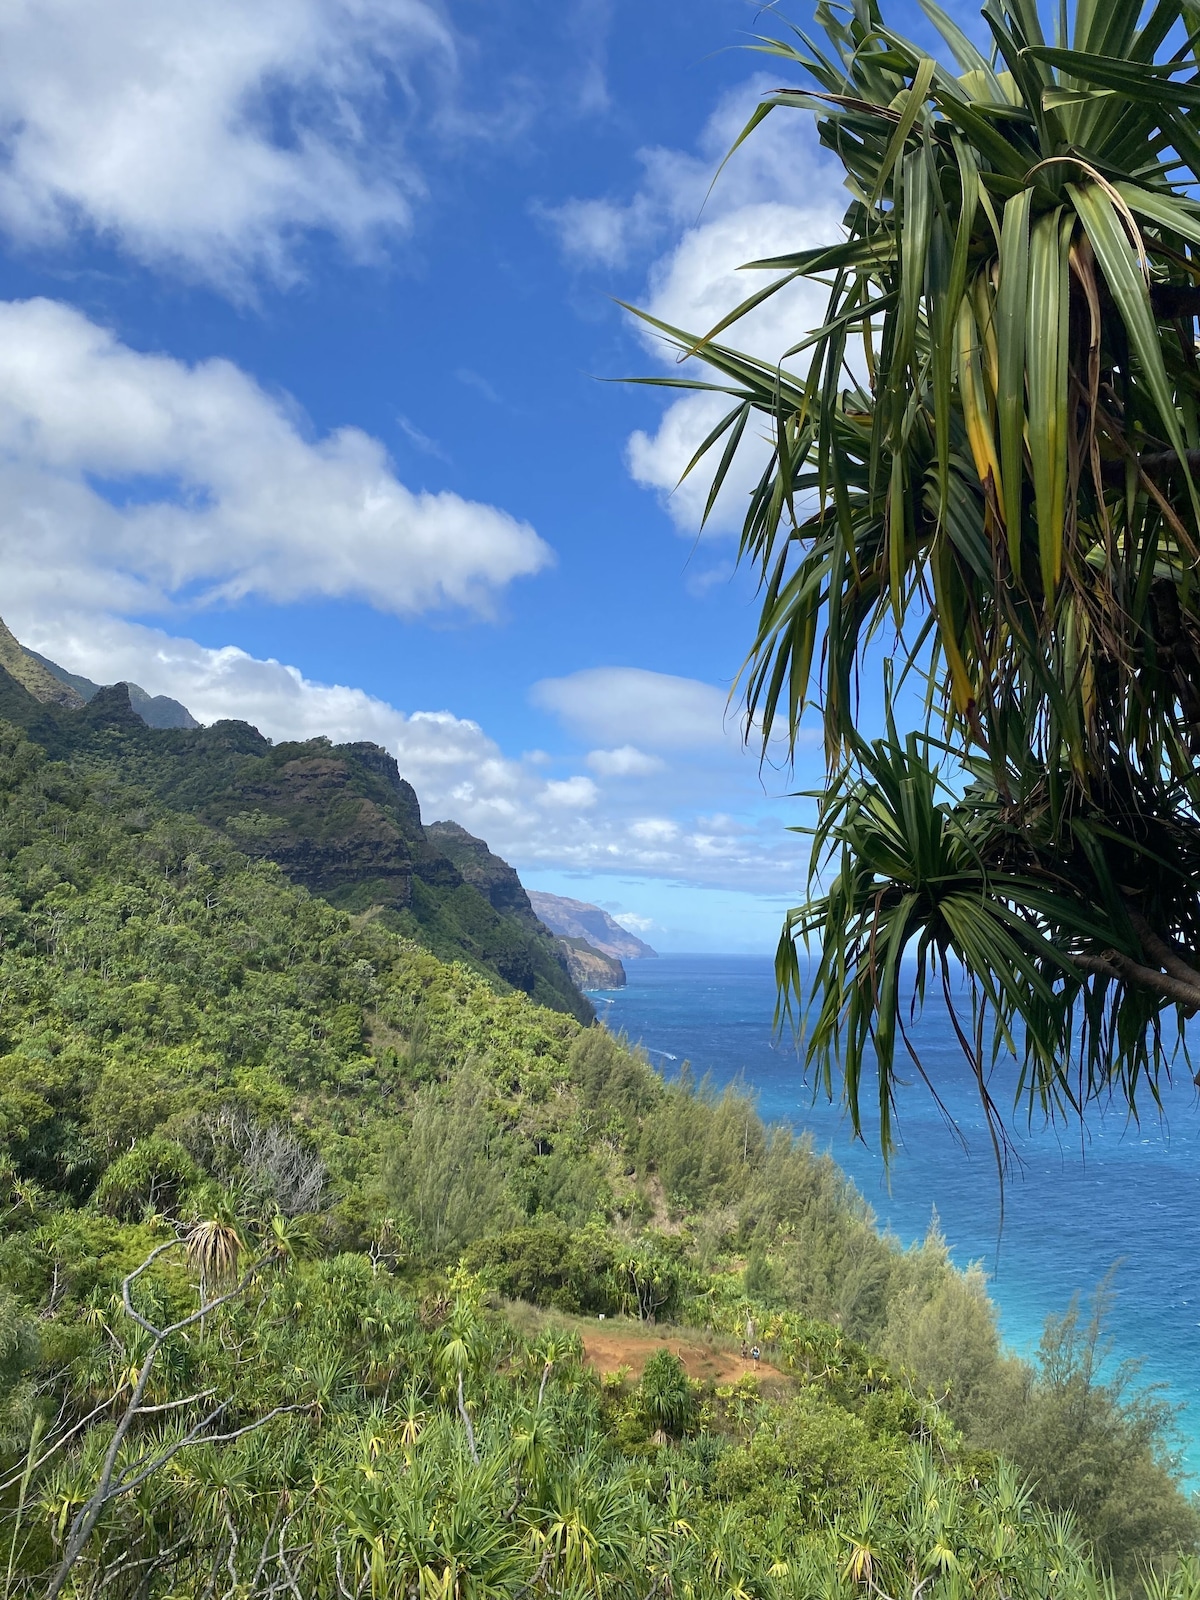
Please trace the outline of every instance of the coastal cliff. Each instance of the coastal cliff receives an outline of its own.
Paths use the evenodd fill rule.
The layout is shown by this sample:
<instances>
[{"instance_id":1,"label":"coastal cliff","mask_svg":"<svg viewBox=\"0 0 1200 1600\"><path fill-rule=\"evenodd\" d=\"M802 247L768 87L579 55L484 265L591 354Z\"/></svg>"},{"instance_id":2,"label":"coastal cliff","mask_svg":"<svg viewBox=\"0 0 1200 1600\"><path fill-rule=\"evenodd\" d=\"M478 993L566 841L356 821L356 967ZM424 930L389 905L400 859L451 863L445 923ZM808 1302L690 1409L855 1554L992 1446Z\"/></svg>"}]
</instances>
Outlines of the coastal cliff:
<instances>
[{"instance_id":1,"label":"coastal cliff","mask_svg":"<svg viewBox=\"0 0 1200 1600\"><path fill-rule=\"evenodd\" d=\"M567 940L583 940L594 949L617 960L653 958L658 952L626 929L606 912L592 904L539 891L529 891L529 900L540 921L556 935Z\"/></svg>"},{"instance_id":2,"label":"coastal cliff","mask_svg":"<svg viewBox=\"0 0 1200 1600\"><path fill-rule=\"evenodd\" d=\"M583 990L623 988L627 981L624 966L618 959L595 948L585 940L559 937L555 942L563 954L569 974L576 986Z\"/></svg>"},{"instance_id":3,"label":"coastal cliff","mask_svg":"<svg viewBox=\"0 0 1200 1600\"><path fill-rule=\"evenodd\" d=\"M351 914L371 914L447 961L457 961L584 1023L594 1020L594 1010L568 975L565 958L533 914L515 873L478 842L491 865L481 869L477 852L448 835L445 841L468 866L465 874L434 835L427 838L416 794L388 752L370 743L335 744L327 738L274 744L246 722L222 721L207 727L151 728L137 712L127 684L104 687L76 705L39 697L0 664L0 717L24 729L52 757L142 788L176 812L190 813L225 834L244 854L276 861L292 882Z\"/></svg>"}]
</instances>

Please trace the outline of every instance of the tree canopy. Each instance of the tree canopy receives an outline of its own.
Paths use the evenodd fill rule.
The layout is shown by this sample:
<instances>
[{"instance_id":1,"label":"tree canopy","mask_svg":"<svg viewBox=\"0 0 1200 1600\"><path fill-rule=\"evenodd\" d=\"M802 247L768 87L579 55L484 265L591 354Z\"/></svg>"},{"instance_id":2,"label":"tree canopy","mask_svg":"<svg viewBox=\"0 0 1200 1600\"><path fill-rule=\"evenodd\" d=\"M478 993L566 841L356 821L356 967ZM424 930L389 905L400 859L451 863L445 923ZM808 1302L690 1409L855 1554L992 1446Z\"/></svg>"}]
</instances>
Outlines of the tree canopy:
<instances>
[{"instance_id":1,"label":"tree canopy","mask_svg":"<svg viewBox=\"0 0 1200 1600\"><path fill-rule=\"evenodd\" d=\"M281 1594L379 1600L656 1600L863 1600L867 1596L1197 1600L1200 1517L1179 1485L1170 1409L1151 1390L1101 1380L1098 1337L1052 1323L1036 1367L1004 1353L981 1272L959 1273L936 1232L912 1250L876 1230L869 1209L828 1156L761 1122L745 1093L659 1076L621 1041L421 950L371 915L352 917L288 883L276 865L247 857L216 831L83 762L59 763L0 722L0 1531L6 1600L267 1600ZM760 1369L735 1354L745 1337L762 1346Z\"/></svg>"},{"instance_id":2,"label":"tree canopy","mask_svg":"<svg viewBox=\"0 0 1200 1600\"><path fill-rule=\"evenodd\" d=\"M760 574L762 609L743 678L749 726L794 748L802 715L812 707L823 719L825 760L807 902L790 915L778 956L783 999L807 1006L807 1056L830 1085L841 1072L856 1128L875 1059L883 1144L890 1145L896 1059L910 1043L901 959L916 954L916 997L943 988L990 1113L989 1070L1008 1049L1020 1060L1015 1093L1057 1114L1114 1091L1130 1103L1157 1079L1200 1002L1200 379L1193 319L1200 306L1198 7L1176 0L1082 0L1043 20L1035 0L988 0L982 11L991 47L980 51L931 0L920 3L944 42L943 60L893 30L875 0L823 4L816 33L759 41L801 81L765 97L741 138L770 114L815 113L821 141L844 167L849 199L842 240L747 265L768 281L710 331L658 327L712 376L671 381L727 392L731 406L688 467L712 469L711 507L735 460L766 432L771 453L746 511L739 556ZM826 320L768 362L738 351L725 337L750 310L801 276L829 286ZM887 698L903 682L923 692L921 726L868 739L856 728L858 673L872 644L887 657ZM818 944L808 996L796 941Z\"/></svg>"}]
</instances>

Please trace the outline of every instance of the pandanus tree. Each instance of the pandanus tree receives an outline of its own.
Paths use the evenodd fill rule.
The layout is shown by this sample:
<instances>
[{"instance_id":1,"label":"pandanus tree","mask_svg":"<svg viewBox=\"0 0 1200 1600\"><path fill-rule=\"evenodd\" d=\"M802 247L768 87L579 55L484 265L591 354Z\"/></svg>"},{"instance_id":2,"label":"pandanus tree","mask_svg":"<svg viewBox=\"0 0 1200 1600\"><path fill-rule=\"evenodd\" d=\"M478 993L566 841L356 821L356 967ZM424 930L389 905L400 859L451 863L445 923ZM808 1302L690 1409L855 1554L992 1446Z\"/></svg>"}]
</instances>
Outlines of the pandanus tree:
<instances>
[{"instance_id":1,"label":"pandanus tree","mask_svg":"<svg viewBox=\"0 0 1200 1600\"><path fill-rule=\"evenodd\" d=\"M771 455L747 509L739 554L760 576L761 614L743 680L753 736L794 745L806 709L823 719L826 777L817 804L809 898L787 921L777 963L784 1001L804 1004L808 1059L830 1085L840 1072L856 1130L875 1061L883 1143L889 1145L896 1065L910 1041L900 958L914 958L917 1000L943 984L990 1113L989 1069L1007 1049L1018 1056L1017 1093L1056 1111L1156 1084L1184 1021L1200 1008L1200 381L1193 317L1200 308L1200 86L1197 53L1200 8L1177 0L1076 0L1043 23L1034 0L989 0L982 13L990 43L980 50L928 0L920 1L945 44L937 57L890 28L875 0L818 6L819 34L760 41L799 81L762 101L742 138L769 114L815 113L821 141L843 166L850 199L840 240L749 265L767 281L711 331L658 328L711 371L701 387L727 392L731 405L687 469L711 471L710 510L737 457L765 433ZM771 363L734 349L738 319L800 276L828 285L828 314ZM858 730L857 684L868 648L887 658L889 696L907 681L918 729L869 740ZM816 941L808 994L796 941Z\"/></svg>"}]
</instances>

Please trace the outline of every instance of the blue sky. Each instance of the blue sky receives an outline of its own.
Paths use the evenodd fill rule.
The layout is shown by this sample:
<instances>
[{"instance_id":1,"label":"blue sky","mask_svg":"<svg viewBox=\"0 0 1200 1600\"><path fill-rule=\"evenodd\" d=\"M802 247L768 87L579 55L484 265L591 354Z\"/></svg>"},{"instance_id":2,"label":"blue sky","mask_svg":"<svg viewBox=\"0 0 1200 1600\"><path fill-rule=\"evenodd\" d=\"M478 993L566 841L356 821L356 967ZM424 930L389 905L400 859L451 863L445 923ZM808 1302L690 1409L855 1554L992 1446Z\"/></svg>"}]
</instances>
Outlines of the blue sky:
<instances>
[{"instance_id":1,"label":"blue sky","mask_svg":"<svg viewBox=\"0 0 1200 1600\"><path fill-rule=\"evenodd\" d=\"M263 0L187 5L181 0L44 0L0 17L0 261L0 490L6 620L26 643L103 682L124 676L183 699L202 720L242 716L273 737L375 738L396 753L429 818L452 815L515 863L528 885L602 902L663 949L769 949L802 884L803 844L785 830L804 813L786 793L818 781L819 744L803 745L796 774L760 773L723 706L754 624L753 585L732 568L743 476L699 541L697 490L668 493L692 446L707 430L706 402L603 380L672 368L613 302L628 298L701 331L746 290L740 261L833 236L846 198L804 115L776 113L705 195L721 155L778 68L738 47L771 19L736 0ZM820 299L804 288L765 311L746 339L775 354L815 318Z\"/></svg>"}]
</instances>

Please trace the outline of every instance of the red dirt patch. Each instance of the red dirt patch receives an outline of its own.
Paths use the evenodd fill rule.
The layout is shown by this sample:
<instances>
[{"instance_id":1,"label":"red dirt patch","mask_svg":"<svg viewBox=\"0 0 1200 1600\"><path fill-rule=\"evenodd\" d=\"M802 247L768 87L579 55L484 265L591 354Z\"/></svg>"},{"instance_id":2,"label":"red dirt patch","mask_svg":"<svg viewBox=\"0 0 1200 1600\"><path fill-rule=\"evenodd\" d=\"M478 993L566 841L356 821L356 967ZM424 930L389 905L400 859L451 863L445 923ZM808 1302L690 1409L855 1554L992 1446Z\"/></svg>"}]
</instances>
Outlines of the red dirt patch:
<instances>
[{"instance_id":1,"label":"red dirt patch","mask_svg":"<svg viewBox=\"0 0 1200 1600\"><path fill-rule=\"evenodd\" d=\"M585 1360L601 1374L616 1372L622 1367L629 1367L632 1377L638 1378L650 1356L660 1349L668 1349L680 1359L690 1377L700 1381L723 1385L735 1383L742 1376L750 1374L779 1378L783 1375L765 1362L756 1363L701 1339L681 1337L665 1333L661 1336L645 1331L617 1326L599 1326L583 1333Z\"/></svg>"}]
</instances>

